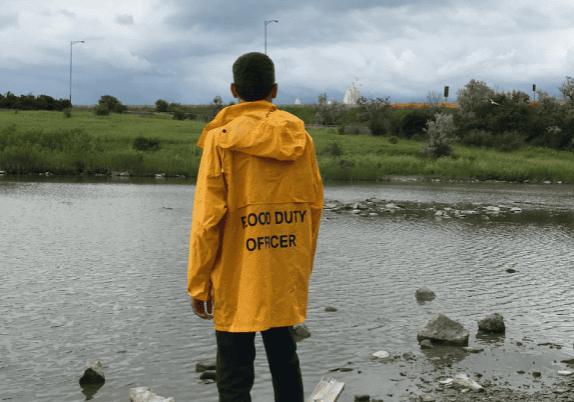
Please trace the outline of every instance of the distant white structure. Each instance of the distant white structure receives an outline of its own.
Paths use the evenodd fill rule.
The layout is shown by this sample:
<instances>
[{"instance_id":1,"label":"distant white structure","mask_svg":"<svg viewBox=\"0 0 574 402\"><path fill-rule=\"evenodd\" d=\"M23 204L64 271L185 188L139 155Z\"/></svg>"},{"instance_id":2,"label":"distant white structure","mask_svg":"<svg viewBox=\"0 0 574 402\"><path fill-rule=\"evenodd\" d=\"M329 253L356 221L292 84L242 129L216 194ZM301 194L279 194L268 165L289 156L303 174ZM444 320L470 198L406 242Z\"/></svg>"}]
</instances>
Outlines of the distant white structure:
<instances>
[{"instance_id":1,"label":"distant white structure","mask_svg":"<svg viewBox=\"0 0 574 402\"><path fill-rule=\"evenodd\" d=\"M356 104L360 96L360 91L354 86L354 82L350 84L345 93L343 101L344 104ZM355 79L358 81L358 78Z\"/></svg>"},{"instance_id":2,"label":"distant white structure","mask_svg":"<svg viewBox=\"0 0 574 402\"><path fill-rule=\"evenodd\" d=\"M300 102L299 96L295 101L295 103L293 104L297 105L301 105L301 100Z\"/></svg>"},{"instance_id":3,"label":"distant white structure","mask_svg":"<svg viewBox=\"0 0 574 402\"><path fill-rule=\"evenodd\" d=\"M335 97L332 97L332 100L328 101L327 102L328 105L334 104L332 103L335 102Z\"/></svg>"}]
</instances>

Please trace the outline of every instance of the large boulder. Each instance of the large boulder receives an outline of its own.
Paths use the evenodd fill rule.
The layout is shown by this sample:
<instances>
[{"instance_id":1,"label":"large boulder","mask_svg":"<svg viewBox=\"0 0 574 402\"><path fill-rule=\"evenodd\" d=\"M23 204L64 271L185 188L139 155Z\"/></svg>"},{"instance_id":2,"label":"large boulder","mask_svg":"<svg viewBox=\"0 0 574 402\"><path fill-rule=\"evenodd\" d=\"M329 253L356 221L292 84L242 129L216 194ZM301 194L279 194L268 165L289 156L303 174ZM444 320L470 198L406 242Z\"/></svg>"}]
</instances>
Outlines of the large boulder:
<instances>
[{"instance_id":1,"label":"large boulder","mask_svg":"<svg viewBox=\"0 0 574 402\"><path fill-rule=\"evenodd\" d=\"M431 341L456 346L468 346L469 331L464 328L461 324L454 321L442 314L438 313L430 318L424 325L416 336L419 343L426 339Z\"/></svg>"},{"instance_id":2,"label":"large boulder","mask_svg":"<svg viewBox=\"0 0 574 402\"><path fill-rule=\"evenodd\" d=\"M479 331L498 333L505 332L505 325L503 321L503 317L498 313L494 313L489 316L477 319Z\"/></svg>"},{"instance_id":3,"label":"large boulder","mask_svg":"<svg viewBox=\"0 0 574 402\"><path fill-rule=\"evenodd\" d=\"M78 382L82 385L93 384L100 384L105 383L105 377L102 365L99 361L95 361L91 362L86 362L83 374Z\"/></svg>"},{"instance_id":4,"label":"large boulder","mask_svg":"<svg viewBox=\"0 0 574 402\"><path fill-rule=\"evenodd\" d=\"M137 388L132 388L129 392L129 396L130 402L175 402L175 399L172 397L168 398L164 398L158 395L153 391L146 387L139 387Z\"/></svg>"},{"instance_id":5,"label":"large boulder","mask_svg":"<svg viewBox=\"0 0 574 402\"><path fill-rule=\"evenodd\" d=\"M416 299L419 300L431 300L435 298L436 297L435 293L423 285L422 287L418 288L415 294Z\"/></svg>"}]
</instances>

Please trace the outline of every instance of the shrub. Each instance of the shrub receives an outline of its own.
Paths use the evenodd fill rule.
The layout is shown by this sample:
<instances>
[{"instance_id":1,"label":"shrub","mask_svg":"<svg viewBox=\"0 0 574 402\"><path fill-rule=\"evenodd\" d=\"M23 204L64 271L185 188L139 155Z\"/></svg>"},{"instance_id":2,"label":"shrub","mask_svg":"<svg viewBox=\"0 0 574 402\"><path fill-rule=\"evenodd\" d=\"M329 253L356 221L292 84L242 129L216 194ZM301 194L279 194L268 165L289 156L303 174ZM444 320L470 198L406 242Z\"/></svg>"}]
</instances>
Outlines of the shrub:
<instances>
[{"instance_id":1,"label":"shrub","mask_svg":"<svg viewBox=\"0 0 574 402\"><path fill-rule=\"evenodd\" d=\"M398 142L398 138L396 136L392 136L388 138L389 143L394 144L396 144Z\"/></svg>"},{"instance_id":2,"label":"shrub","mask_svg":"<svg viewBox=\"0 0 574 402\"><path fill-rule=\"evenodd\" d=\"M184 111L180 109L175 109L173 112L173 118L179 120L184 120L186 119L186 115Z\"/></svg>"},{"instance_id":3,"label":"shrub","mask_svg":"<svg viewBox=\"0 0 574 402\"><path fill-rule=\"evenodd\" d=\"M146 138L140 135L134 140L133 147L134 149L142 151L156 151L160 149L159 143L159 139L155 138Z\"/></svg>"},{"instance_id":4,"label":"shrub","mask_svg":"<svg viewBox=\"0 0 574 402\"><path fill-rule=\"evenodd\" d=\"M127 110L127 106L120 103L118 104L116 104L113 110L114 113L121 114Z\"/></svg>"},{"instance_id":5,"label":"shrub","mask_svg":"<svg viewBox=\"0 0 574 402\"><path fill-rule=\"evenodd\" d=\"M456 128L453 122L453 116L441 113L436 115L436 123L430 120L427 122L428 128L423 129L429 136L428 144L421 149L421 153L432 159L435 159L444 156L449 156L452 152L452 146L457 139L454 135Z\"/></svg>"},{"instance_id":6,"label":"shrub","mask_svg":"<svg viewBox=\"0 0 574 402\"><path fill-rule=\"evenodd\" d=\"M107 105L103 104L99 104L95 109L95 111L96 115L101 116L107 116L110 114L110 110Z\"/></svg>"},{"instance_id":7,"label":"shrub","mask_svg":"<svg viewBox=\"0 0 574 402\"><path fill-rule=\"evenodd\" d=\"M167 112L168 110L168 105L167 101L160 99L155 102L156 108L156 112Z\"/></svg>"},{"instance_id":8,"label":"shrub","mask_svg":"<svg viewBox=\"0 0 574 402\"><path fill-rule=\"evenodd\" d=\"M373 119L368 122L368 126L371 132L372 137L373 136L385 136L387 133L387 128L383 119L384 118L376 118L378 119Z\"/></svg>"},{"instance_id":9,"label":"shrub","mask_svg":"<svg viewBox=\"0 0 574 402\"><path fill-rule=\"evenodd\" d=\"M344 135L345 133L347 123L342 123L344 124L339 125L337 129L339 135Z\"/></svg>"},{"instance_id":10,"label":"shrub","mask_svg":"<svg viewBox=\"0 0 574 402\"><path fill-rule=\"evenodd\" d=\"M434 120L433 116L427 111L423 109L414 109L407 114L402 118L400 132L403 137L410 140L413 135L418 134L425 130L425 127L429 119Z\"/></svg>"},{"instance_id":11,"label":"shrub","mask_svg":"<svg viewBox=\"0 0 574 402\"><path fill-rule=\"evenodd\" d=\"M510 152L518 150L524 143L524 136L520 134L517 130L505 132L501 135L496 137L496 142L495 149L504 152Z\"/></svg>"},{"instance_id":12,"label":"shrub","mask_svg":"<svg viewBox=\"0 0 574 402\"><path fill-rule=\"evenodd\" d=\"M67 108L63 110L64 116L66 118L71 118L72 114L71 116L72 108Z\"/></svg>"},{"instance_id":13,"label":"shrub","mask_svg":"<svg viewBox=\"0 0 574 402\"><path fill-rule=\"evenodd\" d=\"M355 135L359 135L361 132L361 126L359 123L355 122L351 122L346 125L345 132L348 134Z\"/></svg>"},{"instance_id":14,"label":"shrub","mask_svg":"<svg viewBox=\"0 0 574 402\"><path fill-rule=\"evenodd\" d=\"M471 147L478 147L476 148L485 147L492 148L495 144L495 138L490 132L483 130L476 129L472 129L461 138L460 143L463 145Z\"/></svg>"},{"instance_id":15,"label":"shrub","mask_svg":"<svg viewBox=\"0 0 574 402\"><path fill-rule=\"evenodd\" d=\"M342 152L340 147L338 143L334 142L333 142L329 144L329 146L324 149L322 153L325 155L336 156L336 157L341 156Z\"/></svg>"}]
</instances>

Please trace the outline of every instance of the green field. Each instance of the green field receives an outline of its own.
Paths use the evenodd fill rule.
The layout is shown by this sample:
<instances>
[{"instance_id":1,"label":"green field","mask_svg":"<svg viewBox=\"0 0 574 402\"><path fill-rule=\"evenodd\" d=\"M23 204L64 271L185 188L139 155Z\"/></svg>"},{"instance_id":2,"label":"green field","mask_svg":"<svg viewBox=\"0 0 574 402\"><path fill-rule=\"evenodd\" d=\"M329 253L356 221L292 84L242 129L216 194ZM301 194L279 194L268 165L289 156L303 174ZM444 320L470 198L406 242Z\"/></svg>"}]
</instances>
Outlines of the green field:
<instances>
[{"instance_id":1,"label":"green field","mask_svg":"<svg viewBox=\"0 0 574 402\"><path fill-rule=\"evenodd\" d=\"M0 169L14 174L49 172L56 174L109 174L113 171L130 171L133 176L148 176L156 174L197 176L202 150L195 145L206 123L190 120L175 120L169 115L158 114L151 117L123 114L100 116L88 111L74 111L71 118L65 119L62 112L38 111L22 111L16 114L12 112L0 112ZM517 152L505 153L488 149L468 148L455 143L452 156L432 161L419 153L423 142L398 139L396 144L389 143L389 137L374 137L367 135L340 135L334 130L308 129L315 145L320 171L324 179L361 179L374 180L389 175L412 175L448 179L492 179L510 181L553 181L574 182L574 157L573 153L523 145ZM133 149L134 140L140 136L159 140L160 149L144 151Z\"/></svg>"}]
</instances>

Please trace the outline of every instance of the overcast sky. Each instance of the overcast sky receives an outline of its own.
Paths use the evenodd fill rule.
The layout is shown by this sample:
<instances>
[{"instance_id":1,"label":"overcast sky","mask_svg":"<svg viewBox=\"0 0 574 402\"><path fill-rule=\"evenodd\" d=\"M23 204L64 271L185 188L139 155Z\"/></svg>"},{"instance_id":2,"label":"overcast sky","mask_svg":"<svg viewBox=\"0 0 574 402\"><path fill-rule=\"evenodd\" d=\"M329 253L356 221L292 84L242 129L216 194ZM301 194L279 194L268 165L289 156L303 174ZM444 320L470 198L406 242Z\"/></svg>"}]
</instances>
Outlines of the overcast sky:
<instances>
[{"instance_id":1,"label":"overcast sky","mask_svg":"<svg viewBox=\"0 0 574 402\"><path fill-rule=\"evenodd\" d=\"M322 92L340 102L352 82L367 99L390 97L389 102L424 102L431 91L443 95L444 87L449 86L449 102L456 102L456 92L472 79L483 81L496 91L521 89L533 98L532 86L562 99L559 88L574 71L574 2L570 0L499 0L493 1L391 0L307 0L271 1L195 0L185 1L163 0L84 0L78 1L2 0L0 10L0 93L49 95L57 99L70 97L70 42L84 40L73 45L72 78L72 103L78 105L96 104L102 95L113 95L125 105L153 104L159 99L182 104L209 104L218 94L225 104L235 100L230 91L233 63L242 54L255 51L265 52L264 21L278 20L267 25L267 53L274 62L278 92L274 104L292 104L298 96L302 103L315 103Z\"/></svg>"}]
</instances>

